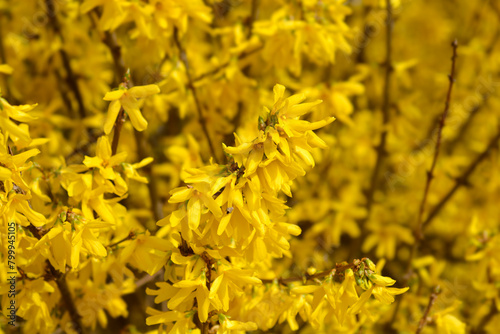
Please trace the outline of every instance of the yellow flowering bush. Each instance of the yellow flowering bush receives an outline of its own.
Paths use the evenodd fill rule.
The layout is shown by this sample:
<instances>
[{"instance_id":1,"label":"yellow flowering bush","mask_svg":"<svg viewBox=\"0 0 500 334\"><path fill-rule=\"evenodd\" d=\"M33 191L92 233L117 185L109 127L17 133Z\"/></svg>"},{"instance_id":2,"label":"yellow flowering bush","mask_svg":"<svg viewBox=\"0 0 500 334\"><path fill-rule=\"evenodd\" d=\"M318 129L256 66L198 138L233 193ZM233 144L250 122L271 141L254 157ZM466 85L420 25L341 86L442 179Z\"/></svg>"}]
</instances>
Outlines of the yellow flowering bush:
<instances>
[{"instance_id":1,"label":"yellow flowering bush","mask_svg":"<svg viewBox=\"0 0 500 334\"><path fill-rule=\"evenodd\" d=\"M140 333L155 334L322 333L496 333L500 325L499 153L500 127L499 70L500 4L491 2L386 0L375 1L317 0L142 0L0 0L0 333Z\"/></svg>"}]
</instances>

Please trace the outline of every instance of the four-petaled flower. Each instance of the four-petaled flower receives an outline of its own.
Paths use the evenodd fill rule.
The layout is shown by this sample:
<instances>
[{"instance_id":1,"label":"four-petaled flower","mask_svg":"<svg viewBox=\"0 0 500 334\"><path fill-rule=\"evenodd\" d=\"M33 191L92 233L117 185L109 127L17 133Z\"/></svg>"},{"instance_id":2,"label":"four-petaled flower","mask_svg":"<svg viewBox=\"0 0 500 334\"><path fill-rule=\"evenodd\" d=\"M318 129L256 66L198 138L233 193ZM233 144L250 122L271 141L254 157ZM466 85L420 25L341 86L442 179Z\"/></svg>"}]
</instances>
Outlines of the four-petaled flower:
<instances>
[{"instance_id":1,"label":"four-petaled flower","mask_svg":"<svg viewBox=\"0 0 500 334\"><path fill-rule=\"evenodd\" d=\"M142 98L159 93L160 91L159 87L155 85L138 86L128 89L122 84L119 89L107 93L103 99L111 102L108 109L108 114L104 126L104 130L106 134L110 133L117 118L120 110L122 107L128 115L134 128L139 131L142 131L146 129L148 124L146 120L142 115L139 109L140 105L139 104L138 98Z\"/></svg>"}]
</instances>

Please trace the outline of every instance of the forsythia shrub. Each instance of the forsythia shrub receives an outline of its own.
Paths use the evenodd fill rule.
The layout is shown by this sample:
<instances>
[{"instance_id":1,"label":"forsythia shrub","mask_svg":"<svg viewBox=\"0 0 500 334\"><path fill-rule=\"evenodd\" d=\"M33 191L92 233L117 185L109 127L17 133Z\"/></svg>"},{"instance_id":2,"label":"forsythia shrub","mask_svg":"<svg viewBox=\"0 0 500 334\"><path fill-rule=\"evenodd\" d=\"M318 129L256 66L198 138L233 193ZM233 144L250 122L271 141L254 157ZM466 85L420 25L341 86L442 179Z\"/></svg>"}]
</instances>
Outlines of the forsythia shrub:
<instances>
[{"instance_id":1,"label":"forsythia shrub","mask_svg":"<svg viewBox=\"0 0 500 334\"><path fill-rule=\"evenodd\" d=\"M500 325L500 210L500 161L497 146L500 139L499 70L500 4L474 1L352 0L186 0L0 0L0 282L1 304L0 333L293 333L496 333Z\"/></svg>"}]
</instances>

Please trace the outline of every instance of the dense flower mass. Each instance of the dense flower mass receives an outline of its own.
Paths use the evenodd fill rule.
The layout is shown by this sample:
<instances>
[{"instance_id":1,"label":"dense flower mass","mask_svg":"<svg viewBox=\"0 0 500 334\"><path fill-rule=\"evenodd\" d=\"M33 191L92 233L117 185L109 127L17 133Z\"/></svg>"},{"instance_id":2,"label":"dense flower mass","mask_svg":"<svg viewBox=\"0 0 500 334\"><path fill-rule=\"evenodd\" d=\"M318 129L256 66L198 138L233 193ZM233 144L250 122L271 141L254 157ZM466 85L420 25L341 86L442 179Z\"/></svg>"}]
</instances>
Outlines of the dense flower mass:
<instances>
[{"instance_id":1,"label":"dense flower mass","mask_svg":"<svg viewBox=\"0 0 500 334\"><path fill-rule=\"evenodd\" d=\"M500 7L496 2L438 1L424 3L407 0L268 0L68 0L20 1L0 0L0 314L0 333L238 334L243 333L497 333L500 323L499 153L500 127L499 98Z\"/></svg>"}]
</instances>

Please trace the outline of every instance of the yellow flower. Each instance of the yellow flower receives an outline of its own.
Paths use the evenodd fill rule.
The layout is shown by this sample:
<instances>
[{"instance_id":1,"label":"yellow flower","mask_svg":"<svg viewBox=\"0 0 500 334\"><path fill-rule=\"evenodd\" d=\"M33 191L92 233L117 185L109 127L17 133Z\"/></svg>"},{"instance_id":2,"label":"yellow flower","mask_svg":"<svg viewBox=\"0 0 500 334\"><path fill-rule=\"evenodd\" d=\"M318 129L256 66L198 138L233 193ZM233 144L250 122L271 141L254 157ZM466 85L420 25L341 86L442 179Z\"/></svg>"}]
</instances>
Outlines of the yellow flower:
<instances>
[{"instance_id":1,"label":"yellow flower","mask_svg":"<svg viewBox=\"0 0 500 334\"><path fill-rule=\"evenodd\" d=\"M10 65L6 64L0 64L0 73L7 74L9 75L13 73L13 69Z\"/></svg>"},{"instance_id":2,"label":"yellow flower","mask_svg":"<svg viewBox=\"0 0 500 334\"><path fill-rule=\"evenodd\" d=\"M83 162L83 164L90 168L98 168L101 175L105 178L110 180L114 180L116 178L121 176L113 170L113 167L118 165L124 161L127 156L127 152L122 152L112 156L111 146L107 137L108 136L101 136L98 140L96 150L96 157L92 157L86 156Z\"/></svg>"},{"instance_id":3,"label":"yellow flower","mask_svg":"<svg viewBox=\"0 0 500 334\"><path fill-rule=\"evenodd\" d=\"M371 281L376 284L383 287L388 286L392 286L396 281L393 279L389 277L385 277L377 274L370 274L368 276Z\"/></svg>"},{"instance_id":4,"label":"yellow flower","mask_svg":"<svg viewBox=\"0 0 500 334\"><path fill-rule=\"evenodd\" d=\"M219 322L220 326L218 329L217 333L220 334L241 333L251 331L256 331L258 328L257 324L253 322L245 322L230 320L225 316L223 314L219 314Z\"/></svg>"},{"instance_id":5,"label":"yellow flower","mask_svg":"<svg viewBox=\"0 0 500 334\"><path fill-rule=\"evenodd\" d=\"M127 1L117 1L95 0L85 0L81 5L80 9L82 13L86 13L98 6L103 6L103 12L101 17L99 23L100 28L104 30L113 30L122 24L125 19L127 15L126 7L129 5Z\"/></svg>"},{"instance_id":6,"label":"yellow flower","mask_svg":"<svg viewBox=\"0 0 500 334\"><path fill-rule=\"evenodd\" d=\"M155 302L158 303L168 300L168 308L172 310L176 310L183 307L188 304L191 306L195 297L198 308L198 314L200 321L205 322L208 318L208 312L210 304L209 293L206 283L206 279L203 273L197 280L183 280L172 285L165 282L160 282L156 283L159 289L157 290L147 289L146 293L150 295L156 295Z\"/></svg>"},{"instance_id":7,"label":"yellow flower","mask_svg":"<svg viewBox=\"0 0 500 334\"><path fill-rule=\"evenodd\" d=\"M212 19L211 9L203 1L199 0L184 1L182 0L155 0L150 2L155 8L153 15L158 26L164 29L169 28L173 25L179 28L180 32L183 33L187 30L189 19L192 19L198 22L210 23Z\"/></svg>"},{"instance_id":8,"label":"yellow flower","mask_svg":"<svg viewBox=\"0 0 500 334\"><path fill-rule=\"evenodd\" d=\"M131 241L122 251L119 258L122 263L129 263L135 267L144 271L151 275L155 274L160 268L164 266L168 259L167 251L172 249L173 247L171 243L155 236L151 236L150 232L146 230L146 233L138 236L136 239Z\"/></svg>"},{"instance_id":9,"label":"yellow flower","mask_svg":"<svg viewBox=\"0 0 500 334\"><path fill-rule=\"evenodd\" d=\"M454 312L461 305L461 301L455 300L452 305L446 308L435 313L432 317L434 318L437 328L437 333L450 334L466 334L466 324L460 320L455 316L450 313Z\"/></svg>"},{"instance_id":10,"label":"yellow flower","mask_svg":"<svg viewBox=\"0 0 500 334\"><path fill-rule=\"evenodd\" d=\"M0 128L7 138L11 137L14 142L20 141L27 145L31 140L27 125L23 124L16 124L16 122L28 122L37 118L26 113L30 111L37 106L37 104L31 105L27 105L13 106L4 99L0 97Z\"/></svg>"},{"instance_id":11,"label":"yellow flower","mask_svg":"<svg viewBox=\"0 0 500 334\"><path fill-rule=\"evenodd\" d=\"M451 314L447 314L443 315L440 314L436 316L437 332L445 334L466 334L466 324L461 321Z\"/></svg>"},{"instance_id":12,"label":"yellow flower","mask_svg":"<svg viewBox=\"0 0 500 334\"><path fill-rule=\"evenodd\" d=\"M367 252L376 247L376 257L385 257L389 259L393 259L395 255L396 247L399 241L409 244L413 243L414 239L410 229L404 226L396 224L383 224L374 223L367 226L367 230L371 230L371 233L365 240L362 247L362 252Z\"/></svg>"},{"instance_id":13,"label":"yellow flower","mask_svg":"<svg viewBox=\"0 0 500 334\"><path fill-rule=\"evenodd\" d=\"M215 216L221 218L222 216L222 211L213 198L208 193L210 190L207 184L196 184L195 186L183 187L178 188L171 191L172 196L169 200L169 203L179 203L187 201L187 214L189 228L193 230L197 229L200 223L201 217L205 210L205 207L209 209ZM180 221L185 216L186 212L178 210L172 214L170 221L175 227Z\"/></svg>"},{"instance_id":14,"label":"yellow flower","mask_svg":"<svg viewBox=\"0 0 500 334\"><path fill-rule=\"evenodd\" d=\"M273 108L270 112L270 116L277 116L276 123L277 129L285 132L288 137L294 137L304 135L307 131L308 135L314 134L309 130L316 130L329 124L335 120L335 118L331 117L315 122L310 122L303 120L299 120L299 117L311 111L311 109L322 102L321 100L308 103L300 103L306 99L305 94L299 94L293 95L287 98L284 98L285 87L278 84L273 88L274 96L274 104ZM318 141L318 147L326 148L327 146L321 139L314 137L314 139Z\"/></svg>"},{"instance_id":15,"label":"yellow flower","mask_svg":"<svg viewBox=\"0 0 500 334\"><path fill-rule=\"evenodd\" d=\"M61 272L65 272L67 263L71 267L75 268L78 261L80 247L72 247L71 236L72 238L72 226L67 222L64 223L53 226L48 233L43 236L35 245L34 248L38 250L43 256L47 257L52 265Z\"/></svg>"},{"instance_id":16,"label":"yellow flower","mask_svg":"<svg viewBox=\"0 0 500 334\"><path fill-rule=\"evenodd\" d=\"M401 294L405 292L409 289L409 287L403 288L388 288L384 286L380 286L376 285L378 286L374 286L372 292L374 297L381 302L388 305L395 301L393 296Z\"/></svg>"},{"instance_id":17,"label":"yellow flower","mask_svg":"<svg viewBox=\"0 0 500 334\"><path fill-rule=\"evenodd\" d=\"M102 328L106 328L108 323L108 316L115 318L120 316L127 317L128 315L127 305L121 296L131 293L135 291L135 285L131 275L120 284L116 284L116 280L111 281L110 276L106 273L112 273L119 274L114 272L115 266L113 263L117 259L112 257L107 257L106 259L98 260L96 259L86 262L86 266L83 270L92 270L92 275L90 278L86 277L85 279L73 281L75 291L82 297L75 299L75 305L79 314L82 316L82 324L87 327L91 327L91 332L95 332L97 320Z\"/></svg>"},{"instance_id":18,"label":"yellow flower","mask_svg":"<svg viewBox=\"0 0 500 334\"><path fill-rule=\"evenodd\" d=\"M139 109L140 105L139 104L138 98L143 98L160 92L159 86L155 85L138 86L128 89L126 89L122 83L119 90L108 92L103 99L111 102L108 109L108 114L105 122L104 129L105 133L109 134L111 131L121 108L123 108L130 118L133 126L136 130L141 131L146 130L148 123L142 115Z\"/></svg>"},{"instance_id":19,"label":"yellow flower","mask_svg":"<svg viewBox=\"0 0 500 334\"><path fill-rule=\"evenodd\" d=\"M252 270L245 270L233 268L223 271L213 282L209 294L209 298L217 309L221 309L224 311L229 311L229 304L236 294L240 294L244 291L239 287L247 284L256 285L261 285L261 280L255 277L252 277ZM229 263L225 263L228 265L229 268Z\"/></svg>"},{"instance_id":20,"label":"yellow flower","mask_svg":"<svg viewBox=\"0 0 500 334\"><path fill-rule=\"evenodd\" d=\"M29 191L29 186L23 178L21 173L31 168L32 164L31 162L27 162L27 160L39 154L41 152L37 149L32 149L18 154L12 155L8 152L5 147L0 145L0 159L1 163L0 168L0 181L5 181L10 180L16 184L19 187L25 191ZM4 138L0 132L0 143Z\"/></svg>"},{"instance_id":21,"label":"yellow flower","mask_svg":"<svg viewBox=\"0 0 500 334\"><path fill-rule=\"evenodd\" d=\"M53 300L54 299L50 297L55 295L55 282L47 282L42 278L38 278L34 280L24 280L21 290L16 297L17 305L19 305L17 312L17 316L21 317L27 321L24 326L28 331L28 328L33 329L29 332L50 333L54 332L56 324L50 313Z\"/></svg>"},{"instance_id":22,"label":"yellow flower","mask_svg":"<svg viewBox=\"0 0 500 334\"><path fill-rule=\"evenodd\" d=\"M146 319L146 324L150 326L157 324L170 324L174 322L176 323L170 329L165 332L159 330L158 333L187 333L191 332L192 322L191 315L192 317L193 313L187 313L176 311L170 311L162 312L153 308L149 307L146 309L146 313L152 315Z\"/></svg>"}]
</instances>

